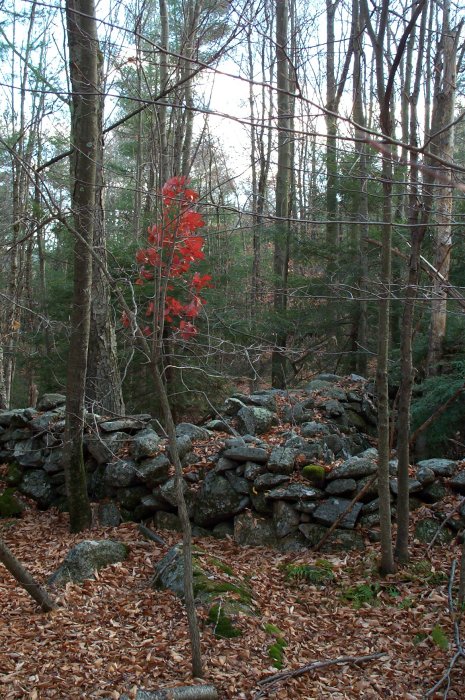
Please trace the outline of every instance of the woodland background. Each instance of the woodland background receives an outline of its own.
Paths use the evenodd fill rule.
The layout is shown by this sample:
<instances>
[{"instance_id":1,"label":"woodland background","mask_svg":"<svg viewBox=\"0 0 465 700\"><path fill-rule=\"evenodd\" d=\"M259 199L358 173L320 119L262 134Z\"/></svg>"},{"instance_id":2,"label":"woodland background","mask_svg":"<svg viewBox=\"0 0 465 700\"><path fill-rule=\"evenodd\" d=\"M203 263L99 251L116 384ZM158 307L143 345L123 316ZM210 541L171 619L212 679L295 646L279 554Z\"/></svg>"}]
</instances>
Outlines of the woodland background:
<instances>
[{"instance_id":1,"label":"woodland background","mask_svg":"<svg viewBox=\"0 0 465 700\"><path fill-rule=\"evenodd\" d=\"M0 44L2 115L0 130L0 197L3 214L0 226L0 406L32 405L39 393L65 388L72 326L71 309L82 308L73 295L79 285L91 299L89 351L87 355L86 405L104 413L158 412L158 396L151 383L146 352L140 350L135 333L121 323L122 306L115 287L143 325L146 302L157 295L156 287L134 285L140 272L135 253L146 245L147 228L161 220L161 186L172 176L186 176L200 196L197 207L204 220L204 256L194 269L212 276L212 287L204 290L205 305L195 322L197 337L188 341L178 332L179 319L165 325L160 343L164 379L175 416L205 417L233 385L290 387L320 370L371 375L377 369L389 377L391 399L402 380L414 383L413 429L459 391L463 383L464 129L464 45L460 4L448 1L407 3L334 2L185 0L151 0L53 3L28 1L1 3ZM82 134L95 145L92 218L93 282L81 280L83 253L74 249L76 159L76 129L92 123L93 131ZM89 83L95 120L80 117L78 60L69 38L71 15L91 23L95 79ZM428 431L428 454L462 451L462 400L458 397ZM189 294L179 279L173 295ZM87 352L73 340L70 346L77 355ZM101 260L113 279L110 283L95 258Z\"/></svg>"}]
</instances>

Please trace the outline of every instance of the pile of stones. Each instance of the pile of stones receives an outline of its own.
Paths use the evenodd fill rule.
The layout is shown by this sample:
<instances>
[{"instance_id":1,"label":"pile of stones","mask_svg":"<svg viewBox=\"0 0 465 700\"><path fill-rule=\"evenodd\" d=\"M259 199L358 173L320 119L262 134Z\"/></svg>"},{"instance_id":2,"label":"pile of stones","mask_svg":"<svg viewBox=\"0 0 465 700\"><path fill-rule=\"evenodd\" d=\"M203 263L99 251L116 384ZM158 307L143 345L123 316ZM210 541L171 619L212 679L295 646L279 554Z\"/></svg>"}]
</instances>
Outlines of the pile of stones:
<instances>
[{"instance_id":1,"label":"pile of stones","mask_svg":"<svg viewBox=\"0 0 465 700\"><path fill-rule=\"evenodd\" d=\"M376 477L377 451L373 446L376 429L376 408L371 383L355 375L345 378L322 374L304 389L288 392L273 390L231 396L218 412L218 417L201 426L181 422L177 427L177 447L185 470L184 491L196 535L233 536L239 544L272 546L287 552L316 545L331 525L345 513L327 544L350 548L363 548L363 539L358 524L365 526L374 538L379 520ZM89 495L97 504L102 525L118 525L121 520L149 521L156 528L179 528L174 477L168 442L159 424L149 414L115 419L88 414L84 447ZM19 515L25 504L17 492L34 500L40 508L66 508L63 439L65 423L65 396L47 393L34 408L0 411L0 461L9 464L4 478L7 488L0 492L0 516ZM465 472L461 471L461 462L435 458L418 463L409 485L412 506L440 501L450 487L465 494ZM396 461L390 463L394 514L397 488ZM346 514L348 506L363 488L363 495Z\"/></svg>"}]
</instances>

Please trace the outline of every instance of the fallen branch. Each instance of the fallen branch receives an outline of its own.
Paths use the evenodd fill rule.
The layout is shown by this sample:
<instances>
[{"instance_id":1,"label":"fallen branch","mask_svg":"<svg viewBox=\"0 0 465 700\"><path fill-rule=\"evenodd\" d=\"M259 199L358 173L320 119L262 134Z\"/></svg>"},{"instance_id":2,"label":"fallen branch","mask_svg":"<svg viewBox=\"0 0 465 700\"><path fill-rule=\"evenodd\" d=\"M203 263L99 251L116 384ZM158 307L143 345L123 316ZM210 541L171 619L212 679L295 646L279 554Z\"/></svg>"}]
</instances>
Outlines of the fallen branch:
<instances>
[{"instance_id":1,"label":"fallen branch","mask_svg":"<svg viewBox=\"0 0 465 700\"><path fill-rule=\"evenodd\" d=\"M448 589L448 596L449 612L453 621L454 639L456 650L450 661L447 669L439 680L424 696L426 699L434 695L442 686L446 685L443 696L443 700L447 700L451 684L451 673L455 665L459 658L465 658L465 651L460 636L460 630L459 625L461 617L457 615L453 599L453 585L457 563L455 558L452 563Z\"/></svg>"},{"instance_id":2,"label":"fallen branch","mask_svg":"<svg viewBox=\"0 0 465 700\"><path fill-rule=\"evenodd\" d=\"M314 662L300 668L274 674L258 682L259 686L270 686L261 690L254 696L254 700L264 697L267 692L273 687L283 681L300 676L318 669L334 665L358 664L380 658L388 655L387 652L379 652L368 655L360 656L345 656L323 661Z\"/></svg>"},{"instance_id":3,"label":"fallen branch","mask_svg":"<svg viewBox=\"0 0 465 700\"><path fill-rule=\"evenodd\" d=\"M148 539L157 543L163 546L167 544L163 539L147 527L141 523L138 526L139 531Z\"/></svg>"},{"instance_id":4,"label":"fallen branch","mask_svg":"<svg viewBox=\"0 0 465 700\"><path fill-rule=\"evenodd\" d=\"M218 700L218 694L216 688L211 685L198 685L196 686L183 686L157 691L138 691L136 695L136 700L144 698L149 698L149 700ZM128 696L121 696L129 700Z\"/></svg>"},{"instance_id":5,"label":"fallen branch","mask_svg":"<svg viewBox=\"0 0 465 700\"><path fill-rule=\"evenodd\" d=\"M356 503L360 500L374 483L377 478L377 474L373 476L357 494L346 508L338 517L336 520L330 527L313 549L313 551L319 551L339 524L344 518L352 509Z\"/></svg>"},{"instance_id":6,"label":"fallen branch","mask_svg":"<svg viewBox=\"0 0 465 700\"><path fill-rule=\"evenodd\" d=\"M43 612L49 612L56 607L45 590L38 584L17 559L8 548L1 538L0 541L0 560L17 581L40 606Z\"/></svg>"}]
</instances>

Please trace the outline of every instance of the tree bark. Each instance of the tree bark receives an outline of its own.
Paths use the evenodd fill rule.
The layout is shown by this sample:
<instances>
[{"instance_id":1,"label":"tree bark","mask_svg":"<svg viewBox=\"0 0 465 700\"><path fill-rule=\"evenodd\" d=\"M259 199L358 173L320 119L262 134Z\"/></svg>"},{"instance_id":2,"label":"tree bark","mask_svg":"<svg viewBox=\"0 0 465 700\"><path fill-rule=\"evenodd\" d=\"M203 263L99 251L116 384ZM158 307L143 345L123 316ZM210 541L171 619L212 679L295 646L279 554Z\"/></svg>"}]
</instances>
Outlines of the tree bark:
<instances>
[{"instance_id":1,"label":"tree bark","mask_svg":"<svg viewBox=\"0 0 465 700\"><path fill-rule=\"evenodd\" d=\"M80 237L74 240L74 280L70 346L68 358L67 382L66 423L64 440L66 484L71 532L78 532L91 526L92 518L87 489L83 451L84 407L90 322L92 274L92 258L88 249L93 245L95 213L96 160L98 151L98 114L99 110L97 40L94 1L90 0L67 0L66 9L73 111L72 117L73 181L72 205L75 228Z\"/></svg>"},{"instance_id":2,"label":"tree bark","mask_svg":"<svg viewBox=\"0 0 465 700\"><path fill-rule=\"evenodd\" d=\"M111 294L107 279L102 273L100 266L93 262L92 267L92 277L89 344L87 365L86 388L86 400L92 405L95 412L105 412L117 415L124 415L125 411L117 353L114 316L111 304ZM104 195L104 177L103 168L104 146L102 130L104 99L102 93L99 98L96 168L95 209L93 245L106 267L107 255L106 236L103 199ZM103 66L100 60L98 75L100 92L103 87L102 71Z\"/></svg>"},{"instance_id":3,"label":"tree bark","mask_svg":"<svg viewBox=\"0 0 465 700\"><path fill-rule=\"evenodd\" d=\"M287 50L288 40L288 23L289 13L288 0L276 0L276 41L277 63L277 84L278 92L277 99L278 121L278 158L276 180L276 222L275 226L273 264L274 280L273 305L276 325L275 344L272 354L272 387L284 389L286 385L286 366L285 349L287 342L287 337L285 313L287 309L287 289L289 258L290 233L288 217L289 213L289 196L291 153L291 139L289 131L290 119L289 88L289 70Z\"/></svg>"},{"instance_id":4,"label":"tree bark","mask_svg":"<svg viewBox=\"0 0 465 700\"><path fill-rule=\"evenodd\" d=\"M0 537L0 562L4 565L17 581L36 602L40 605L43 612L49 612L56 607L46 592L32 577L12 553Z\"/></svg>"},{"instance_id":5,"label":"tree bark","mask_svg":"<svg viewBox=\"0 0 465 700\"><path fill-rule=\"evenodd\" d=\"M432 125L433 129L431 136L431 152L449 161L453 160L454 133L455 129L453 123L455 103L457 73L456 71L457 49L461 26L455 29L450 27L450 0L445 0L443 4L443 21L441 37L435 61L436 75L433 102L433 111L437 116ZM429 375L435 374L443 352L443 345L446 333L447 309L447 293L443 287L448 284L452 243L452 209L453 201L452 174L450 169L444 168L441 171L441 183L445 176L451 185L446 186L442 185L436 197L435 210L436 238L435 267L441 272L444 282L435 281L432 294L432 307L430 324L427 369Z\"/></svg>"}]
</instances>

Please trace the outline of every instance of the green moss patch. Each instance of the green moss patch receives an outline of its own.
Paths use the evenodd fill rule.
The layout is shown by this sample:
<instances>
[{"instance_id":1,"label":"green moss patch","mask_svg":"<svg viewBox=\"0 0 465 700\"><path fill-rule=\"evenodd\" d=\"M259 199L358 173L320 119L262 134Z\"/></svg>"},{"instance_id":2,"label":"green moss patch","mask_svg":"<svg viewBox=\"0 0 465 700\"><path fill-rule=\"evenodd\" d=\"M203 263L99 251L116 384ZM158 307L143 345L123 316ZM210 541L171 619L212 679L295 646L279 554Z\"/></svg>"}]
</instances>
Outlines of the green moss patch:
<instances>
[{"instance_id":1,"label":"green moss patch","mask_svg":"<svg viewBox=\"0 0 465 700\"><path fill-rule=\"evenodd\" d=\"M321 488L324 484L326 474L325 469L320 465L314 464L305 465L302 469L302 473L303 477L315 486Z\"/></svg>"},{"instance_id":2,"label":"green moss patch","mask_svg":"<svg viewBox=\"0 0 465 700\"><path fill-rule=\"evenodd\" d=\"M208 621L214 625L214 633L217 638L234 638L242 635L241 630L235 627L230 617L226 614L222 605L220 604L215 604L210 609L208 615Z\"/></svg>"},{"instance_id":3,"label":"green moss patch","mask_svg":"<svg viewBox=\"0 0 465 700\"><path fill-rule=\"evenodd\" d=\"M0 517L17 517L21 516L25 508L24 504L15 496L15 489L11 488L7 488L0 496Z\"/></svg>"}]
</instances>

